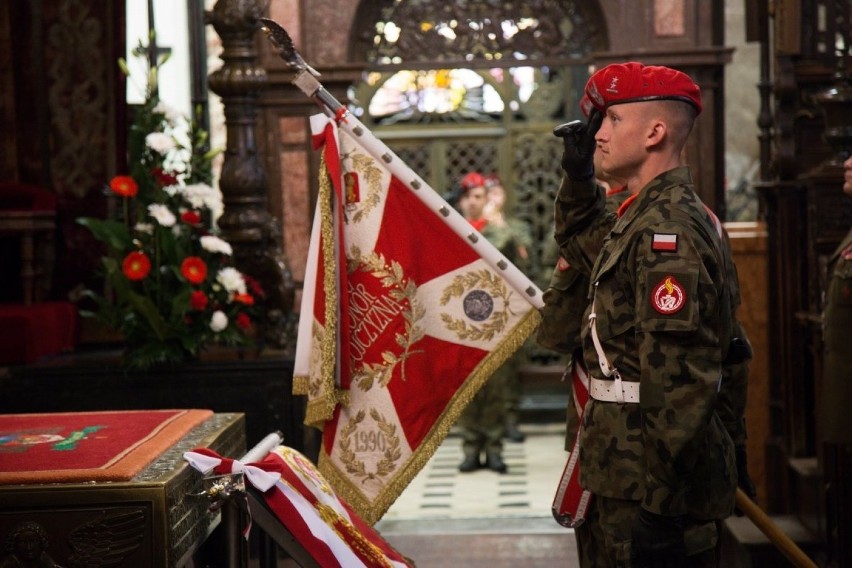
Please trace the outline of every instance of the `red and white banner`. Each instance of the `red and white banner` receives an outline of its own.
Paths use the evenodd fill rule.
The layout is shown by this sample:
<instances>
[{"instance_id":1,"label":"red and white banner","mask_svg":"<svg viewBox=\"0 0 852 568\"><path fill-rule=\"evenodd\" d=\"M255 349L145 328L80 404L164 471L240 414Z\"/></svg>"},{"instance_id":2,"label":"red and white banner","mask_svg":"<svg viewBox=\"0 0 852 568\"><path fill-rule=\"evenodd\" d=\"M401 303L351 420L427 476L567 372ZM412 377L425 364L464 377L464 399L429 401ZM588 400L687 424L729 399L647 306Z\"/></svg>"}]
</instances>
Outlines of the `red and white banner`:
<instances>
[{"instance_id":1,"label":"red and white banner","mask_svg":"<svg viewBox=\"0 0 852 568\"><path fill-rule=\"evenodd\" d=\"M278 446L255 463L244 463L224 457L204 447L185 453L184 457L192 467L205 474L225 475L235 473L244 473L246 483L263 493L263 500L269 509L317 565L330 568L408 568L414 564L395 549L341 499L332 491L328 483L305 456L293 449L285 446Z\"/></svg>"},{"instance_id":2,"label":"red and white banner","mask_svg":"<svg viewBox=\"0 0 852 568\"><path fill-rule=\"evenodd\" d=\"M318 467L335 489L368 523L377 521L430 458L474 394L537 327L541 291L418 176L353 117L346 114L340 127L323 114L312 118L315 147L323 147L324 166L307 267L296 355L294 393L308 395L306 422L324 430Z\"/></svg>"}]
</instances>

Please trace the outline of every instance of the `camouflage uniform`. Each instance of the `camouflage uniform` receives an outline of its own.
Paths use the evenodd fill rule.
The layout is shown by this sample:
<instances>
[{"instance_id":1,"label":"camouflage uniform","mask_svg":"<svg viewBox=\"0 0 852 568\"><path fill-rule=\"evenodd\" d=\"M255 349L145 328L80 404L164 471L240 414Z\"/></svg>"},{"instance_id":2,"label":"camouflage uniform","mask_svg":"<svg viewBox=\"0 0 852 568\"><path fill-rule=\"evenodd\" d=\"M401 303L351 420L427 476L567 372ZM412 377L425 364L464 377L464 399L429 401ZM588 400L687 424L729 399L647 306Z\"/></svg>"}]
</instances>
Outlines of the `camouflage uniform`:
<instances>
[{"instance_id":1,"label":"camouflage uniform","mask_svg":"<svg viewBox=\"0 0 852 568\"><path fill-rule=\"evenodd\" d=\"M507 412L507 394L512 388L511 383L517 380L517 370L514 358L510 358L488 380L465 408L458 421L463 440L463 449L465 456L478 455L484 450L487 455L502 455L502 439L505 435ZM489 222L481 231L483 237L496 247L509 260L514 263L518 260L518 238L508 226L502 227Z\"/></svg>"},{"instance_id":2,"label":"camouflage uniform","mask_svg":"<svg viewBox=\"0 0 852 568\"><path fill-rule=\"evenodd\" d=\"M598 566L610 565L599 555L610 554L613 564L618 550L629 549L630 526L640 506L658 515L687 517L685 537L689 555L703 553L712 560L717 537L715 522L725 518L733 511L736 477L733 443L716 411L717 391L732 332L731 303L725 275L732 263L725 253L710 216L694 192L688 168L676 168L657 177L642 189L621 217L605 211L604 197L591 180L577 183L565 178L556 200L556 236L562 254L578 272L591 277L597 320L596 329L604 355L626 381L639 383L640 402L622 404L591 399L586 409L581 436L581 485L595 495L595 508L605 523L618 521L607 538L590 534L591 522L577 529L582 553ZM581 338L584 359L593 379L611 381L601 370L588 319L590 304L583 319ZM652 301L668 282L680 296L680 308L667 311L664 305L655 310ZM656 235L678 235L675 252L655 250Z\"/></svg>"},{"instance_id":3,"label":"camouflage uniform","mask_svg":"<svg viewBox=\"0 0 852 568\"><path fill-rule=\"evenodd\" d=\"M565 354L571 355L565 375L570 376L571 366L583 356L580 347L580 337L582 317L588 305L587 298L590 280L578 270L572 268L568 262L563 259L556 263L543 296L544 305L540 310L541 320L536 337L537 342L544 347ZM571 452L579 423L579 416L574 401L569 401L566 412L566 427L565 450ZM630 194L625 187L607 193L606 206L607 213L614 213Z\"/></svg>"},{"instance_id":4,"label":"camouflage uniform","mask_svg":"<svg viewBox=\"0 0 852 568\"><path fill-rule=\"evenodd\" d=\"M852 444L852 430L848 414L852 399L852 383L849 379L852 374L852 352L849 348L848 332L852 327L852 230L829 259L828 270L829 279L825 299L825 305L823 315L824 351L823 370L823 405L820 411L823 441L834 444Z\"/></svg>"}]
</instances>

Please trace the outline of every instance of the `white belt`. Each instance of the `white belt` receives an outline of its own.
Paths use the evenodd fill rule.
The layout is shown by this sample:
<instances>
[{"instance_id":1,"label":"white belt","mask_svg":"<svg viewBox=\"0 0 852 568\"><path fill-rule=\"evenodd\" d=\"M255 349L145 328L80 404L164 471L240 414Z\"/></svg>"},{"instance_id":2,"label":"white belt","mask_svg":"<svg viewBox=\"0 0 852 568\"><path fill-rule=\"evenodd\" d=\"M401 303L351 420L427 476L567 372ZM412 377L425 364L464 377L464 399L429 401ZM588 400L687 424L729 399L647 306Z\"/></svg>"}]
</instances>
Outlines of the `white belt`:
<instances>
[{"instance_id":1,"label":"white belt","mask_svg":"<svg viewBox=\"0 0 852 568\"><path fill-rule=\"evenodd\" d=\"M594 290L591 309L589 317L591 335L598 359L599 365L603 375L608 378L612 377L613 380L604 380L592 378L591 382L590 395L593 399L606 402L629 403L639 403L639 383L623 381L618 369L609 362L604 351L598 336L596 323L597 319L595 306L597 289L599 283L597 280L594 284Z\"/></svg>"},{"instance_id":2,"label":"white belt","mask_svg":"<svg viewBox=\"0 0 852 568\"><path fill-rule=\"evenodd\" d=\"M630 403L640 403L640 395L639 382L627 381L621 380L620 377L616 380L607 380L591 378L589 394L591 398L600 401L607 402Z\"/></svg>"}]
</instances>

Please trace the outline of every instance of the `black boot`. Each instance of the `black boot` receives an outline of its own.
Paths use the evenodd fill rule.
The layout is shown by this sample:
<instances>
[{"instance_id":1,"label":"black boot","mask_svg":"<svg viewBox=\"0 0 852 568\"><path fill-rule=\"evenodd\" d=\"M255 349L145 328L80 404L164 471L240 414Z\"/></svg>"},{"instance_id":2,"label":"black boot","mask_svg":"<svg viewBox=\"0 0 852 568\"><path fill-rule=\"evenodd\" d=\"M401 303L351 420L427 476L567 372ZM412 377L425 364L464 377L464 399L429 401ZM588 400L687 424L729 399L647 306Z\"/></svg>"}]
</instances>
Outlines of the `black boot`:
<instances>
[{"instance_id":1,"label":"black boot","mask_svg":"<svg viewBox=\"0 0 852 568\"><path fill-rule=\"evenodd\" d=\"M525 434L518 429L517 422L511 420L507 420L505 432L505 436L509 441L514 442L520 443L525 441Z\"/></svg>"},{"instance_id":2,"label":"black boot","mask_svg":"<svg viewBox=\"0 0 852 568\"><path fill-rule=\"evenodd\" d=\"M482 467L479 457L479 452L474 453L472 452L466 452L464 459L459 466L459 471L463 473L475 471Z\"/></svg>"},{"instance_id":3,"label":"black boot","mask_svg":"<svg viewBox=\"0 0 852 568\"><path fill-rule=\"evenodd\" d=\"M501 474L506 473L508 469L500 454L496 452L486 452L486 458L485 467L491 470Z\"/></svg>"}]
</instances>

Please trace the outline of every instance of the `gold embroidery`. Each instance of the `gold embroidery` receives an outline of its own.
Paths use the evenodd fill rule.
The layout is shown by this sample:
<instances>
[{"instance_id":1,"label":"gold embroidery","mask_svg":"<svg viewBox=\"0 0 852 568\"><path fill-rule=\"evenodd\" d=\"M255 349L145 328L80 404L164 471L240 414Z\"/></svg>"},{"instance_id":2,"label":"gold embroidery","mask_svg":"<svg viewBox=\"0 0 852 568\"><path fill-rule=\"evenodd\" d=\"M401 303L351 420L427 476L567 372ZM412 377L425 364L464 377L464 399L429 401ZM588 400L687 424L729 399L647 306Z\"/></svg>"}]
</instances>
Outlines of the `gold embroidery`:
<instances>
[{"instance_id":1,"label":"gold embroidery","mask_svg":"<svg viewBox=\"0 0 852 568\"><path fill-rule=\"evenodd\" d=\"M382 452L383 458L377 463L375 472L368 472L365 463L357 458L356 452L352 447L354 439L359 433L359 426L364 420L366 415L364 410L359 410L341 431L339 444L340 452L339 456L348 473L364 482L387 476L396 469L396 464L401 457L399 436L396 434L397 426L387 421L376 409L370 409L370 415L377 424L379 430L383 436L384 443L375 444L377 448Z\"/></svg>"},{"instance_id":2,"label":"gold embroidery","mask_svg":"<svg viewBox=\"0 0 852 568\"><path fill-rule=\"evenodd\" d=\"M381 202L383 194L381 183L382 173L381 169L375 166L375 161L372 157L362 154L353 152L352 154L346 154L342 156L342 163L348 158L352 159L354 171L358 172L367 184L367 196L358 203L352 205L357 208L351 220L354 223L358 223L365 217ZM347 217L346 222L350 221Z\"/></svg>"},{"instance_id":3,"label":"gold embroidery","mask_svg":"<svg viewBox=\"0 0 852 568\"><path fill-rule=\"evenodd\" d=\"M405 321L405 334L396 334L396 342L402 349L402 353L398 355L392 351L385 351L381 354L382 363L366 363L359 368L353 368L353 383L366 392L376 383L385 388L389 384L396 366L400 364L401 380L405 381L405 361L413 355L422 351L411 351L412 346L425 336L425 330L416 324L425 316L425 310L416 300L417 289L415 283L405 277L402 266L395 260L388 264L383 255L373 252L364 256L358 247L354 246L349 251L351 257L348 263L350 273L360 269L368 272L381 281L382 285L388 290L387 294L392 301L408 306L400 311Z\"/></svg>"}]
</instances>

